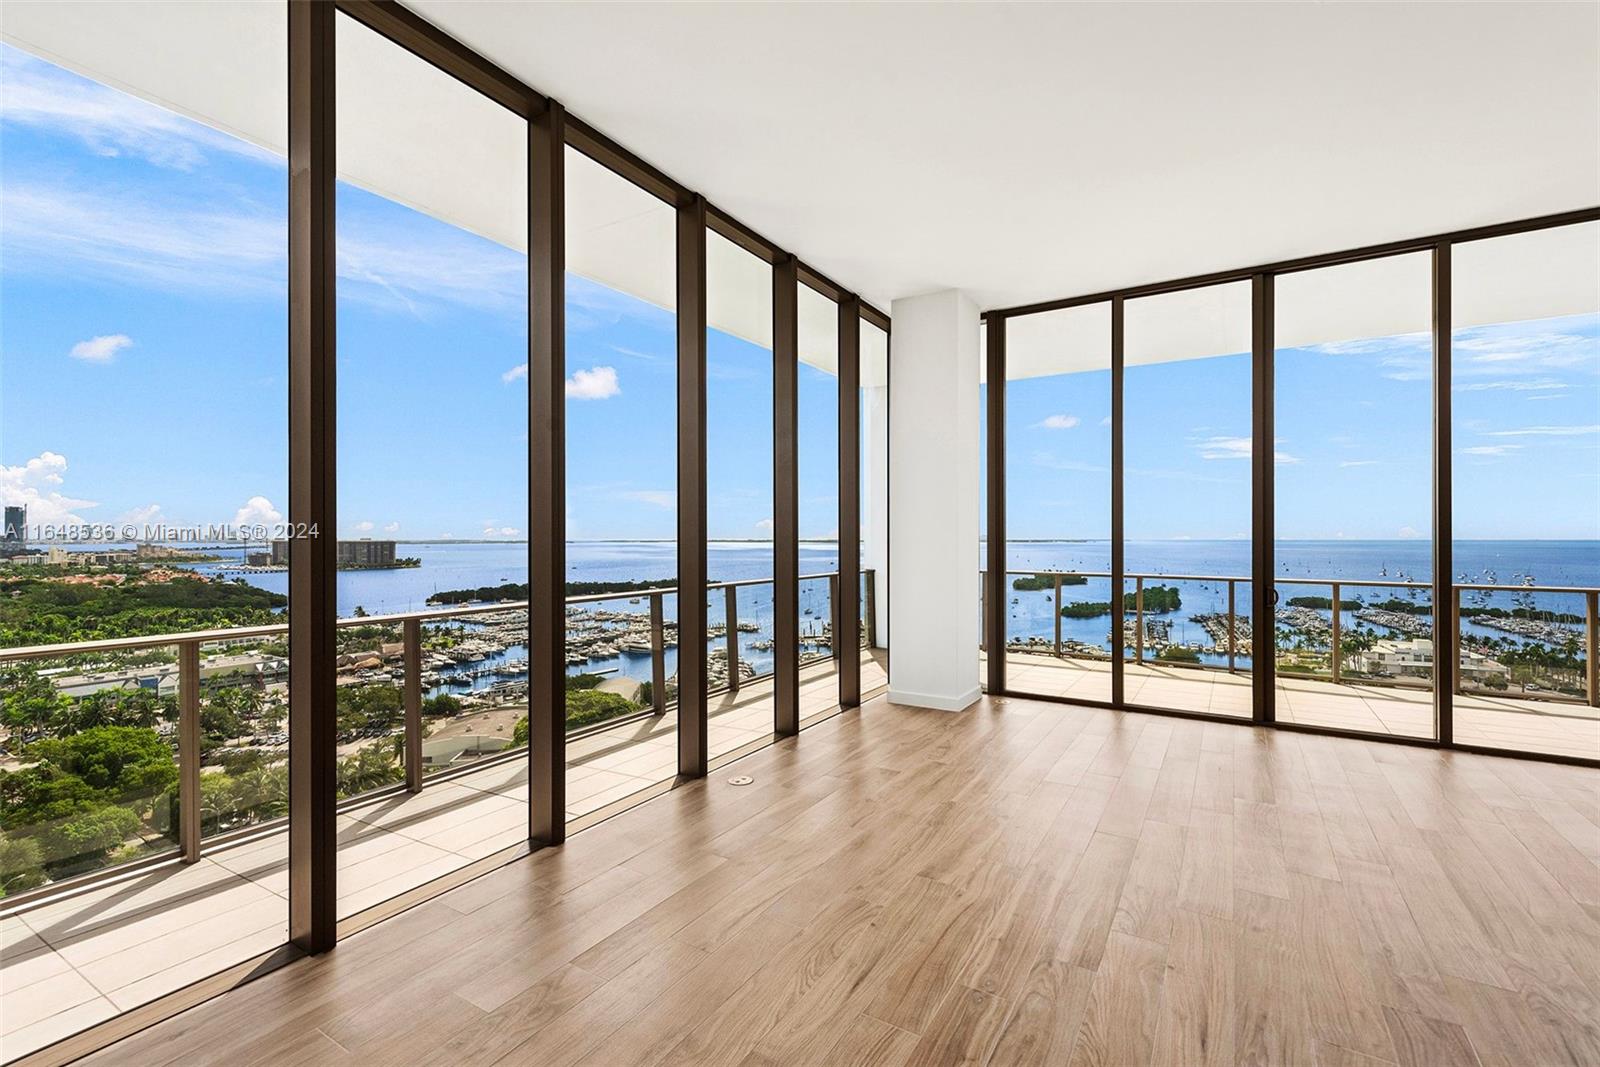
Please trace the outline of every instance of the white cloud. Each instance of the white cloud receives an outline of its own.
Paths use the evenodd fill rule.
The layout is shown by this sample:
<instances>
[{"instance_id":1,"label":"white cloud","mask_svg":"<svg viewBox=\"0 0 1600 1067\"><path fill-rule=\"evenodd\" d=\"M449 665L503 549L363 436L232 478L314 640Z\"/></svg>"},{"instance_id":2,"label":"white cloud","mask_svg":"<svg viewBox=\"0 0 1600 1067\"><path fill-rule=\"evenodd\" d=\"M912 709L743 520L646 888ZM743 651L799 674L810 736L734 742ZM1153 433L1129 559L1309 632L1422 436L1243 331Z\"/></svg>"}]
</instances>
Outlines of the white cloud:
<instances>
[{"instance_id":1,"label":"white cloud","mask_svg":"<svg viewBox=\"0 0 1600 1067\"><path fill-rule=\"evenodd\" d=\"M573 399L595 400L608 398L620 394L620 387L615 369L609 366L599 366L586 370L577 370L565 383L565 397Z\"/></svg>"},{"instance_id":2,"label":"white cloud","mask_svg":"<svg viewBox=\"0 0 1600 1067\"><path fill-rule=\"evenodd\" d=\"M1600 433L1600 424L1593 425L1569 426L1534 426L1508 430L1489 431L1484 435L1495 437L1539 436L1582 436Z\"/></svg>"},{"instance_id":3,"label":"white cloud","mask_svg":"<svg viewBox=\"0 0 1600 1067\"><path fill-rule=\"evenodd\" d=\"M677 504L677 493L673 490L629 490L618 494L621 499L629 500L644 503L665 509L674 509Z\"/></svg>"},{"instance_id":4,"label":"white cloud","mask_svg":"<svg viewBox=\"0 0 1600 1067\"><path fill-rule=\"evenodd\" d=\"M1079 425L1081 420L1076 416L1061 414L1055 414L1047 417L1037 424L1041 428L1060 430L1070 429Z\"/></svg>"},{"instance_id":5,"label":"white cloud","mask_svg":"<svg viewBox=\"0 0 1600 1067\"><path fill-rule=\"evenodd\" d=\"M1110 426L1112 422L1111 416L1107 415L1100 420L1099 425L1104 426Z\"/></svg>"},{"instance_id":6,"label":"white cloud","mask_svg":"<svg viewBox=\"0 0 1600 1067\"><path fill-rule=\"evenodd\" d=\"M0 465L0 505L27 507L28 526L50 525L65 526L84 525L85 521L76 511L98 506L97 501L68 497L57 488L64 484L63 474L69 465L67 459L60 454L46 451L20 465Z\"/></svg>"},{"instance_id":7,"label":"white cloud","mask_svg":"<svg viewBox=\"0 0 1600 1067\"><path fill-rule=\"evenodd\" d=\"M482 531L482 536L487 538L498 537L510 537L514 536L519 532L516 528L508 526L496 526L486 522Z\"/></svg>"},{"instance_id":8,"label":"white cloud","mask_svg":"<svg viewBox=\"0 0 1600 1067\"><path fill-rule=\"evenodd\" d=\"M1523 326L1490 326L1459 332L1452 340L1453 364L1459 371L1467 373L1532 373L1580 366L1593 358L1595 338L1582 334L1548 330L1530 333L1522 332Z\"/></svg>"},{"instance_id":9,"label":"white cloud","mask_svg":"<svg viewBox=\"0 0 1600 1067\"><path fill-rule=\"evenodd\" d=\"M1461 449L1462 453L1467 455L1490 456L1498 456L1511 454L1521 449L1522 445L1512 444L1496 445L1474 446Z\"/></svg>"},{"instance_id":10,"label":"white cloud","mask_svg":"<svg viewBox=\"0 0 1600 1067\"><path fill-rule=\"evenodd\" d=\"M167 291L281 295L285 287L287 217L282 202L265 204L234 191L231 186L167 188L157 195L136 186L90 187L18 174L0 188L0 214L6 219L8 263L34 274L79 278L90 275ZM341 221L337 265L342 297L383 309L399 309L422 319L438 305L465 306L520 316L525 306L526 265L524 256L471 234L444 226L395 234L387 223L357 214Z\"/></svg>"},{"instance_id":11,"label":"white cloud","mask_svg":"<svg viewBox=\"0 0 1600 1067\"><path fill-rule=\"evenodd\" d=\"M1457 383L1453 386L1454 390L1460 392L1495 391L1501 390L1516 391L1538 391L1561 390L1569 387L1567 383L1548 378L1532 380L1499 380L1479 382Z\"/></svg>"},{"instance_id":12,"label":"white cloud","mask_svg":"<svg viewBox=\"0 0 1600 1067\"><path fill-rule=\"evenodd\" d=\"M250 497L236 512L232 522L233 526L274 526L283 523L283 515L266 497L258 495Z\"/></svg>"},{"instance_id":13,"label":"white cloud","mask_svg":"<svg viewBox=\"0 0 1600 1067\"><path fill-rule=\"evenodd\" d=\"M1252 455L1252 442L1250 437L1213 436L1196 442L1195 447L1199 450L1202 460L1223 460L1250 459ZM1276 465L1287 465L1300 463L1299 458L1281 451L1274 451L1274 460Z\"/></svg>"},{"instance_id":14,"label":"white cloud","mask_svg":"<svg viewBox=\"0 0 1600 1067\"><path fill-rule=\"evenodd\" d=\"M619 345L610 345L609 347L615 352L623 356L647 362L659 362L661 358L655 355Z\"/></svg>"},{"instance_id":15,"label":"white cloud","mask_svg":"<svg viewBox=\"0 0 1600 1067\"><path fill-rule=\"evenodd\" d=\"M44 274L95 275L173 290L280 292L284 287L286 215L251 203L205 204L174 195L152 198L122 187L92 189L74 188L60 181L30 185L20 175L0 190L0 211L6 219L8 247L14 248L17 268Z\"/></svg>"},{"instance_id":16,"label":"white cloud","mask_svg":"<svg viewBox=\"0 0 1600 1067\"><path fill-rule=\"evenodd\" d=\"M1351 460L1341 461L1338 465L1342 468L1362 467L1367 466L1378 465L1382 461L1368 459L1366 460Z\"/></svg>"},{"instance_id":17,"label":"white cloud","mask_svg":"<svg viewBox=\"0 0 1600 1067\"><path fill-rule=\"evenodd\" d=\"M1252 455L1252 439L1247 437L1212 436L1197 443L1202 459L1211 460L1240 459L1249 460Z\"/></svg>"},{"instance_id":18,"label":"white cloud","mask_svg":"<svg viewBox=\"0 0 1600 1067\"><path fill-rule=\"evenodd\" d=\"M400 522L396 521L392 521L383 527L384 532L393 534L399 531L401 526Z\"/></svg>"},{"instance_id":19,"label":"white cloud","mask_svg":"<svg viewBox=\"0 0 1600 1067\"><path fill-rule=\"evenodd\" d=\"M758 530L769 533L774 530L774 520L769 517L758 521L755 525Z\"/></svg>"},{"instance_id":20,"label":"white cloud","mask_svg":"<svg viewBox=\"0 0 1600 1067\"><path fill-rule=\"evenodd\" d=\"M8 124L40 128L79 140L95 154L105 157L132 156L162 167L187 171L203 166L209 153L221 153L270 162L276 158L268 151L131 95L77 76L13 48L0 53L0 72L7 87L3 120Z\"/></svg>"},{"instance_id":21,"label":"white cloud","mask_svg":"<svg viewBox=\"0 0 1600 1067\"><path fill-rule=\"evenodd\" d=\"M143 527L161 524L165 518L160 504L153 503L124 512L116 521L118 525L132 525Z\"/></svg>"},{"instance_id":22,"label":"white cloud","mask_svg":"<svg viewBox=\"0 0 1600 1067\"><path fill-rule=\"evenodd\" d=\"M1413 527L1407 525L1400 528L1397 532L1397 537L1401 539L1416 539L1424 536Z\"/></svg>"},{"instance_id":23,"label":"white cloud","mask_svg":"<svg viewBox=\"0 0 1600 1067\"><path fill-rule=\"evenodd\" d=\"M109 363L117 353L133 344L131 338L124 334L96 336L88 340L77 342L68 352L72 358L95 363Z\"/></svg>"},{"instance_id":24,"label":"white cloud","mask_svg":"<svg viewBox=\"0 0 1600 1067\"><path fill-rule=\"evenodd\" d=\"M514 381L521 380L526 380L528 375L528 363L521 363L506 371L501 376L503 382L508 384Z\"/></svg>"},{"instance_id":25,"label":"white cloud","mask_svg":"<svg viewBox=\"0 0 1600 1067\"><path fill-rule=\"evenodd\" d=\"M356 523L353 527L355 531L363 533L372 531L375 527L374 522L364 520Z\"/></svg>"}]
</instances>

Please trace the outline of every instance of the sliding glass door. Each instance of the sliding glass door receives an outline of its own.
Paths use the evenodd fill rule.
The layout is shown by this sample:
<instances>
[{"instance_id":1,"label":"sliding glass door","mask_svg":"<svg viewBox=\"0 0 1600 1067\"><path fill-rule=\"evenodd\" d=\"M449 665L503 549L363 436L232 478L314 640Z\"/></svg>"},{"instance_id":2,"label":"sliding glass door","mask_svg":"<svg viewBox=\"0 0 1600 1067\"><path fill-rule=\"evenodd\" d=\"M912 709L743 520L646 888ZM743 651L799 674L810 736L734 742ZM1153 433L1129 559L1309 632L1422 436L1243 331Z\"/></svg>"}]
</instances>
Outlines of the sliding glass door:
<instances>
[{"instance_id":1,"label":"sliding glass door","mask_svg":"<svg viewBox=\"0 0 1600 1067\"><path fill-rule=\"evenodd\" d=\"M1112 700L1113 596L1111 568L1111 304L1101 303L1015 318L1006 325L1006 381L1007 543L1004 582L1007 687L1013 691L1103 702Z\"/></svg>"},{"instance_id":2,"label":"sliding glass door","mask_svg":"<svg viewBox=\"0 0 1600 1067\"><path fill-rule=\"evenodd\" d=\"M1452 248L1451 367L1454 559L1453 606L1458 634L1453 686L1453 732L1458 743L1600 760L1600 680L1595 669L1600 617L1600 223L1585 224L1458 244Z\"/></svg>"},{"instance_id":3,"label":"sliding glass door","mask_svg":"<svg viewBox=\"0 0 1600 1067\"><path fill-rule=\"evenodd\" d=\"M1123 387L1124 586L1121 591L1124 640L1124 691L1127 704L1242 718L1252 715L1252 658L1259 638L1270 640L1271 626L1258 627L1250 616L1252 552L1252 292L1247 281L1131 299L1125 303L1125 369Z\"/></svg>"},{"instance_id":4,"label":"sliding glass door","mask_svg":"<svg viewBox=\"0 0 1600 1067\"><path fill-rule=\"evenodd\" d=\"M1431 254L1415 253L1283 275L1276 280L1274 331L1274 474L1275 710L1277 721L1407 737L1435 737L1436 613L1433 602L1433 346L1430 331Z\"/></svg>"}]
</instances>

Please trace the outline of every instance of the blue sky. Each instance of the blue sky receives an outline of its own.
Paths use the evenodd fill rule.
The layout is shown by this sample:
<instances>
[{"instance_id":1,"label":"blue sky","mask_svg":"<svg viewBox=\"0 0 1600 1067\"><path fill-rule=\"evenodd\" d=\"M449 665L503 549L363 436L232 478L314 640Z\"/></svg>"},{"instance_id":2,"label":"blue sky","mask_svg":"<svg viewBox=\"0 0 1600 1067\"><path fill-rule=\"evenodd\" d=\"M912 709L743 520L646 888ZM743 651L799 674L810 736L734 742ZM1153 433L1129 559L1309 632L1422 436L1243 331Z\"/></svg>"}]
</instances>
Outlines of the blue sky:
<instances>
[{"instance_id":1,"label":"blue sky","mask_svg":"<svg viewBox=\"0 0 1600 1067\"><path fill-rule=\"evenodd\" d=\"M276 521L286 507L285 167L282 159L0 45L7 92L0 133L3 348L0 352L0 491L7 503L28 503L32 523ZM526 524L525 256L353 187L339 186L339 513L343 536L521 538ZM568 283L568 527L572 538L675 536L675 324L671 313L572 275ZM709 526L714 538L770 538L772 375L771 352L713 330L708 340ZM802 367L802 533L811 538L836 534L836 378Z\"/></svg>"},{"instance_id":2,"label":"blue sky","mask_svg":"<svg viewBox=\"0 0 1600 1067\"><path fill-rule=\"evenodd\" d=\"M1462 539L1600 538L1600 316L1588 316L1464 329L1454 334L1455 533ZM1431 501L1431 341L1426 333L1280 350L1276 359L1276 525L1283 539L1405 539L1429 536ZM1129 539L1246 538L1250 527L1250 366L1246 354L1130 367L1125 380L1125 523ZM1110 376L1105 370L1016 380L1007 384L1008 533L1017 538L1104 538L1109 536Z\"/></svg>"},{"instance_id":3,"label":"blue sky","mask_svg":"<svg viewBox=\"0 0 1600 1067\"><path fill-rule=\"evenodd\" d=\"M0 500L29 505L31 523L274 521L286 508L285 166L280 158L0 45L6 92L0 126ZM526 519L525 261L522 255L352 187L339 188L340 533L345 536L521 538ZM1461 331L1456 342L1456 524L1459 537L1600 537L1600 315ZM1428 337L1419 335L1280 352L1278 363L1277 523L1282 537L1405 538L1428 535ZM573 538L674 536L674 322L671 313L575 277L568 283L568 531ZM1132 538L1243 537L1249 529L1249 368L1243 355L1131 368L1126 381L1127 529ZM1011 533L1019 538L1108 536L1109 376L1103 371L1012 382L1008 434ZM716 332L708 339L708 521L713 538L771 536L771 352ZM801 366L801 536L836 533L836 379Z\"/></svg>"}]
</instances>

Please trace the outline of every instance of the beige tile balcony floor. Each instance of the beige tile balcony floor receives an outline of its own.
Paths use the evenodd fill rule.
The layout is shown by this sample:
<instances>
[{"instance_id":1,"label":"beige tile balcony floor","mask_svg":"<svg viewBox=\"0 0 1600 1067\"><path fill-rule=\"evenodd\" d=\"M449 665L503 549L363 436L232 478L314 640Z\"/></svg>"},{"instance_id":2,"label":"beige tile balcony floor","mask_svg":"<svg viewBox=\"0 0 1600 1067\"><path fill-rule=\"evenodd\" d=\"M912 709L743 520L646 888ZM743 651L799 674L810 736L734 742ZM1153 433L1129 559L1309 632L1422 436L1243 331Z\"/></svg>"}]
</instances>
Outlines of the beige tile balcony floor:
<instances>
[{"instance_id":1,"label":"beige tile balcony floor","mask_svg":"<svg viewBox=\"0 0 1600 1067\"><path fill-rule=\"evenodd\" d=\"M1600 710L1571 702L1467 693L1454 698L1454 731L1458 743L1541 753L1600 758ZM1324 679L1280 676L1275 687L1278 721L1398 736L1433 737L1433 696L1430 690L1381 685L1335 684ZM1251 674L1131 663L1125 669L1126 703L1247 718L1251 715ZM1008 688L1014 692L1110 702L1110 661L1059 659L1046 655L1010 652L1007 660Z\"/></svg>"},{"instance_id":2,"label":"beige tile balcony floor","mask_svg":"<svg viewBox=\"0 0 1600 1067\"><path fill-rule=\"evenodd\" d=\"M157 867L0 920L0 1061L7 1061L284 944L287 936L287 842L280 832L206 853L196 864ZM338 915L343 919L526 839L527 770L524 761L512 760L426 786L420 793L392 795L342 813L338 821ZM576 739L568 744L567 815L574 820L675 776L677 765L675 712ZM712 758L772 736L772 685L763 679L710 699L708 745ZM800 708L802 723L837 706L837 666L829 659L802 668ZM862 690L868 692L887 684L886 656L880 651L863 655Z\"/></svg>"}]
</instances>

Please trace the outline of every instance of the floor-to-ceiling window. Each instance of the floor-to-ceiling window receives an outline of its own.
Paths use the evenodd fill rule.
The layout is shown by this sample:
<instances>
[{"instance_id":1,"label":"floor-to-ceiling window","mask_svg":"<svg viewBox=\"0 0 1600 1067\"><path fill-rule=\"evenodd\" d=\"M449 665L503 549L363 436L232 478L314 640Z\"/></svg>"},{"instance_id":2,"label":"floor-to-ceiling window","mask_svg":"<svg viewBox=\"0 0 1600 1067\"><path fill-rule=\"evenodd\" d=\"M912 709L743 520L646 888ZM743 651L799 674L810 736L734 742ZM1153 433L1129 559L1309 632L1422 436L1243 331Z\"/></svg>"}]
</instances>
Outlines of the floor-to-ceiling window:
<instances>
[{"instance_id":1,"label":"floor-to-ceiling window","mask_svg":"<svg viewBox=\"0 0 1600 1067\"><path fill-rule=\"evenodd\" d=\"M677 360L675 326L675 215L671 206L569 146L565 163L567 285L565 402L567 583L567 805L570 818L588 814L677 773L676 624L677 410Z\"/></svg>"},{"instance_id":2,"label":"floor-to-ceiling window","mask_svg":"<svg viewBox=\"0 0 1600 1067\"><path fill-rule=\"evenodd\" d=\"M1101 303L1011 318L1006 321L1006 522L1005 631L1008 690L1097 701L1111 701L1113 595L1111 569L1111 304Z\"/></svg>"},{"instance_id":3,"label":"floor-to-ceiling window","mask_svg":"<svg viewBox=\"0 0 1600 1067\"><path fill-rule=\"evenodd\" d=\"M1251 657L1257 641L1271 639L1250 617L1252 523L1251 288L1249 282L1235 282L1128 300L1125 304L1125 362L1123 410L1125 561L1124 612L1125 702L1239 718L1251 715Z\"/></svg>"},{"instance_id":4,"label":"floor-to-ceiling window","mask_svg":"<svg viewBox=\"0 0 1600 1067\"><path fill-rule=\"evenodd\" d=\"M888 683L889 620L888 616L889 588L889 334L884 329L863 319L860 328L860 501L862 653L861 692L866 695ZM840 537L850 535L841 530Z\"/></svg>"},{"instance_id":5,"label":"floor-to-ceiling window","mask_svg":"<svg viewBox=\"0 0 1600 1067\"><path fill-rule=\"evenodd\" d=\"M1459 657L1452 682L1454 739L1461 744L1600 759L1600 696L1596 690L1595 654L1600 585L1600 222L1563 227L1452 245L1451 368L1454 582Z\"/></svg>"},{"instance_id":6,"label":"floor-to-ceiling window","mask_svg":"<svg viewBox=\"0 0 1600 1067\"><path fill-rule=\"evenodd\" d=\"M774 398L772 337L773 271L769 264L713 231L707 234L706 483L708 547L708 748L711 758L773 734L774 702L770 678L774 669L774 471L773 450Z\"/></svg>"},{"instance_id":7,"label":"floor-to-ceiling window","mask_svg":"<svg viewBox=\"0 0 1600 1067\"><path fill-rule=\"evenodd\" d=\"M31 5L6 9L0 56L0 465L0 650L67 644L60 654L0 661L0 1060L9 1060L282 945L288 929L281 864L255 862L237 838L256 831L281 841L287 773L285 583L267 564L287 506L285 19L282 5L180 9L136 3ZM213 40L211 63L199 72L183 43L196 33ZM181 634L241 627L229 640L163 640Z\"/></svg>"},{"instance_id":8,"label":"floor-to-ceiling window","mask_svg":"<svg viewBox=\"0 0 1600 1067\"><path fill-rule=\"evenodd\" d=\"M1435 737L1433 561L1433 345L1431 333L1431 255L1414 253L1282 275L1276 279L1274 338L1275 709L1277 721L1414 737Z\"/></svg>"},{"instance_id":9,"label":"floor-to-ceiling window","mask_svg":"<svg viewBox=\"0 0 1600 1067\"><path fill-rule=\"evenodd\" d=\"M839 388L838 369L839 309L837 303L804 284L798 288L798 365L796 369L798 525L799 544L798 647L801 680L800 715L803 720L836 706L839 697L835 636L839 598Z\"/></svg>"},{"instance_id":10,"label":"floor-to-ceiling window","mask_svg":"<svg viewBox=\"0 0 1600 1067\"><path fill-rule=\"evenodd\" d=\"M337 188L338 565L339 663L336 710L339 796L383 795L381 802L345 806L339 817L338 914L350 915L526 838L526 760L509 756L526 745L527 685L527 454L527 133L522 118L342 13L336 24Z\"/></svg>"}]
</instances>

